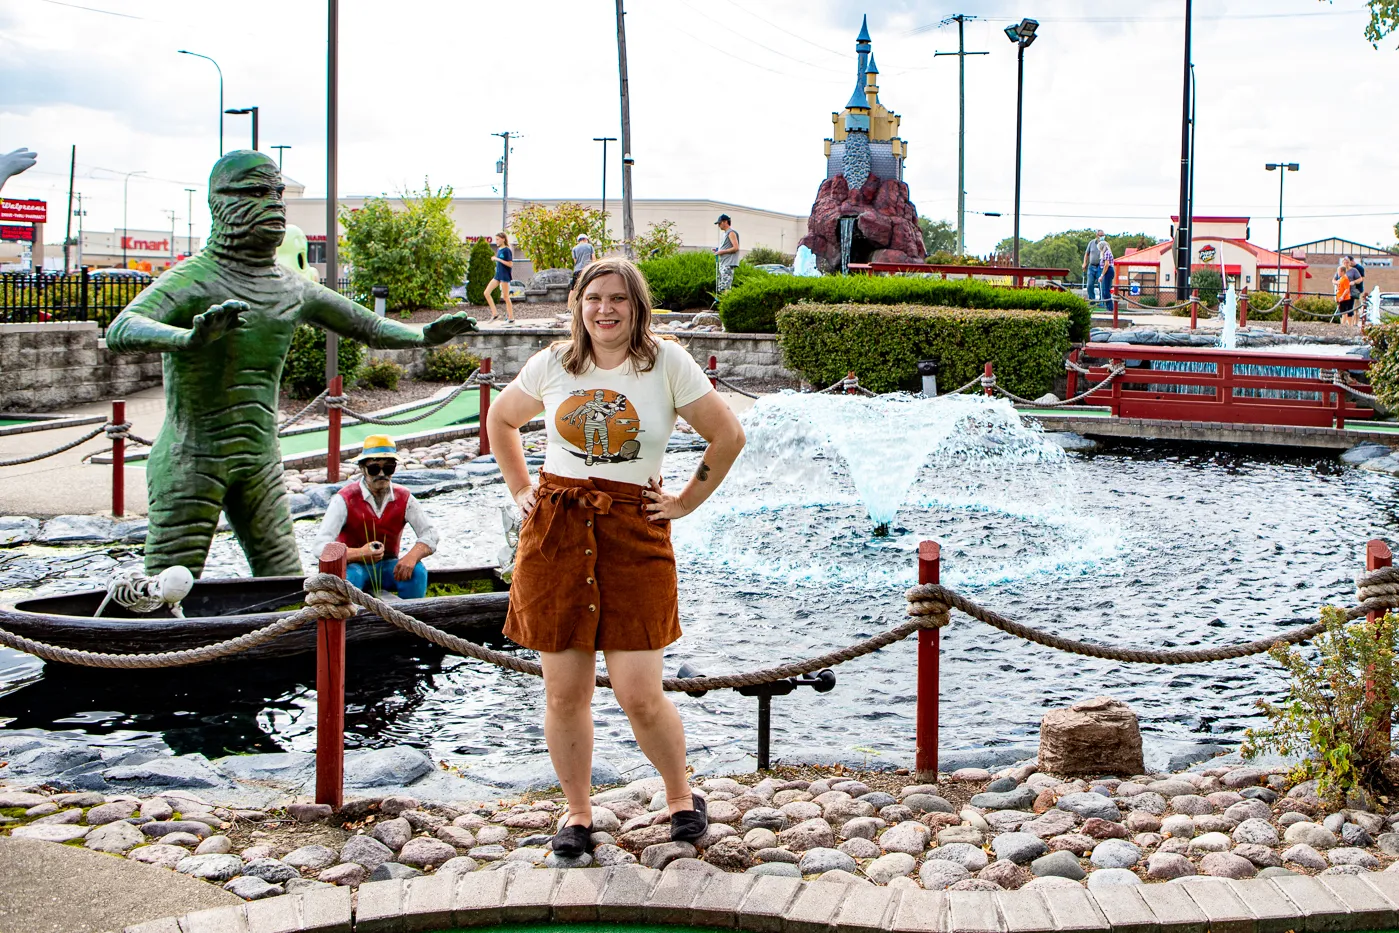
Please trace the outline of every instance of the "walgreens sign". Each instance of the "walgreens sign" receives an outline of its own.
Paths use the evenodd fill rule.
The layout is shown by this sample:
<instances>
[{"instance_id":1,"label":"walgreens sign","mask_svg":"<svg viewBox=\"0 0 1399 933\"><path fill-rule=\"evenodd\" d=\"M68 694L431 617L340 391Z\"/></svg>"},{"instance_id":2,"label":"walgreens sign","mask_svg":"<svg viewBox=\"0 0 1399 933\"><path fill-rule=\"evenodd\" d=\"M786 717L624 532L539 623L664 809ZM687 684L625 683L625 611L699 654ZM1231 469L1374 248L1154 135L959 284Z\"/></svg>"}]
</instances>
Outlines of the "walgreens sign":
<instances>
[{"instance_id":1,"label":"walgreens sign","mask_svg":"<svg viewBox=\"0 0 1399 933\"><path fill-rule=\"evenodd\" d=\"M170 242L168 238L156 240L127 236L122 236L120 240L120 248L129 251L136 251L157 252L167 254L171 251Z\"/></svg>"},{"instance_id":2,"label":"walgreens sign","mask_svg":"<svg viewBox=\"0 0 1399 933\"><path fill-rule=\"evenodd\" d=\"M46 223L47 202L41 200L0 199L0 221L35 223Z\"/></svg>"}]
</instances>

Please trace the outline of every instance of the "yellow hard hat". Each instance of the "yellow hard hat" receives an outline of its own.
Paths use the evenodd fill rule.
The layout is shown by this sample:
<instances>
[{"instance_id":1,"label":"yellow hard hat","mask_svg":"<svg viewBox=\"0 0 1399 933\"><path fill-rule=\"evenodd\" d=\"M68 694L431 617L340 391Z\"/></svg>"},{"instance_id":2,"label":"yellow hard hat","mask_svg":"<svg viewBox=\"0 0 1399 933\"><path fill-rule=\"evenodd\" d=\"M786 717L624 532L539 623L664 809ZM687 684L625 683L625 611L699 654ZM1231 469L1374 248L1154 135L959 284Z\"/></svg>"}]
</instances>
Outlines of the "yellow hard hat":
<instances>
[{"instance_id":1,"label":"yellow hard hat","mask_svg":"<svg viewBox=\"0 0 1399 933\"><path fill-rule=\"evenodd\" d=\"M354 462L359 463L369 459L393 459L401 462L402 458L396 448L394 441L390 436L382 434L368 435L364 440L362 450Z\"/></svg>"}]
</instances>

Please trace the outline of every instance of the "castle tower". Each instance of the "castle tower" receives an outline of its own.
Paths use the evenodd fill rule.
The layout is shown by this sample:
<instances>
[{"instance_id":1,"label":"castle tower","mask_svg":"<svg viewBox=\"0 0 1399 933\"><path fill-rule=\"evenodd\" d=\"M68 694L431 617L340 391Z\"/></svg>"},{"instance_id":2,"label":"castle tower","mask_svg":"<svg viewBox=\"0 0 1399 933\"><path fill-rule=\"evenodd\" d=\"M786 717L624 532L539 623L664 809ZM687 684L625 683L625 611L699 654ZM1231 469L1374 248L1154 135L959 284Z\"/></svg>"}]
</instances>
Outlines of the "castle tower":
<instances>
[{"instance_id":1,"label":"castle tower","mask_svg":"<svg viewBox=\"0 0 1399 933\"><path fill-rule=\"evenodd\" d=\"M866 17L856 41L857 73L855 88L843 111L832 113L833 137L825 140L825 152L828 161L827 178L843 175L852 188L861 186L870 177L903 180L903 161L907 154L907 144L898 136L900 117L890 111L879 101L877 79L878 69L875 63Z\"/></svg>"}]
</instances>

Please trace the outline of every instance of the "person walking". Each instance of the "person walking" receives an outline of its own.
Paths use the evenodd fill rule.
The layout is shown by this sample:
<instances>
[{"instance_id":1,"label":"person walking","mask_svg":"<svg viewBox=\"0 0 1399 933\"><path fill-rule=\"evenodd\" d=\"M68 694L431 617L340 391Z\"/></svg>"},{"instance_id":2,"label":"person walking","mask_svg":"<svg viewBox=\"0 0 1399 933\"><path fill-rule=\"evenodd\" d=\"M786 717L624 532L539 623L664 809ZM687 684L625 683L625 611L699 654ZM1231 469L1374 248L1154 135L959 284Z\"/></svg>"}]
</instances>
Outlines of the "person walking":
<instances>
[{"instance_id":1,"label":"person walking","mask_svg":"<svg viewBox=\"0 0 1399 933\"><path fill-rule=\"evenodd\" d=\"M1086 288L1086 298L1091 303L1097 299L1097 293L1102 274L1101 255L1102 247L1105 242L1103 230L1099 229L1094 237L1088 244L1085 250L1082 266Z\"/></svg>"},{"instance_id":2,"label":"person walking","mask_svg":"<svg viewBox=\"0 0 1399 933\"><path fill-rule=\"evenodd\" d=\"M743 428L689 353L677 342L658 338L652 331L651 298L643 275L631 260L610 256L585 266L571 301L571 337L534 354L492 405L486 422L499 468L523 515L504 634L517 643L540 652L545 694L544 737L569 808L552 846L557 857L575 856L593 849L590 785L594 729L592 706L598 651L603 651L614 695L629 720L639 747L663 778L672 840L694 843L708 828L705 801L687 784L685 732L677 710L662 689L663 649L680 637L676 562L671 543L671 523L695 511L721 484L745 443ZM696 470L677 496L661 488L661 463L678 415L709 442ZM519 429L543 413L549 439L537 484L528 473Z\"/></svg>"},{"instance_id":3,"label":"person walking","mask_svg":"<svg viewBox=\"0 0 1399 933\"><path fill-rule=\"evenodd\" d=\"M715 249L716 261L716 293L720 296L732 287L734 271L739 263L740 242L738 232L732 228L731 218L726 214L721 214L716 222L721 232L720 245Z\"/></svg>"},{"instance_id":4,"label":"person walking","mask_svg":"<svg viewBox=\"0 0 1399 933\"><path fill-rule=\"evenodd\" d=\"M1100 261L1102 270L1101 277L1101 293L1105 310L1110 313L1115 311L1115 298L1113 294L1113 289L1115 282L1115 259L1110 244L1099 230L1100 240Z\"/></svg>"},{"instance_id":5,"label":"person walking","mask_svg":"<svg viewBox=\"0 0 1399 933\"><path fill-rule=\"evenodd\" d=\"M1353 306L1357 312L1362 325L1365 319L1365 267L1351 255L1347 254L1344 258L1347 265L1347 275L1351 283L1351 297L1353 301Z\"/></svg>"},{"instance_id":6,"label":"person walking","mask_svg":"<svg viewBox=\"0 0 1399 933\"><path fill-rule=\"evenodd\" d=\"M1339 263L1336 272L1333 276L1333 284L1336 303L1343 324L1354 325L1353 311L1355 302L1352 296L1352 281L1349 275L1350 269L1344 257Z\"/></svg>"},{"instance_id":7,"label":"person walking","mask_svg":"<svg viewBox=\"0 0 1399 933\"><path fill-rule=\"evenodd\" d=\"M570 284L570 296L576 289L580 274L585 267L595 259L594 250L587 234L578 234L577 243L572 249L573 266Z\"/></svg>"},{"instance_id":8,"label":"person walking","mask_svg":"<svg viewBox=\"0 0 1399 933\"><path fill-rule=\"evenodd\" d=\"M487 284L484 294L491 313L491 321L497 320L496 306L491 296L492 291L498 289L505 302L507 323L514 323L513 308L510 293L510 284L513 266L513 252L509 246L508 238L506 232L500 232L495 235L496 255L496 267L492 280Z\"/></svg>"}]
</instances>

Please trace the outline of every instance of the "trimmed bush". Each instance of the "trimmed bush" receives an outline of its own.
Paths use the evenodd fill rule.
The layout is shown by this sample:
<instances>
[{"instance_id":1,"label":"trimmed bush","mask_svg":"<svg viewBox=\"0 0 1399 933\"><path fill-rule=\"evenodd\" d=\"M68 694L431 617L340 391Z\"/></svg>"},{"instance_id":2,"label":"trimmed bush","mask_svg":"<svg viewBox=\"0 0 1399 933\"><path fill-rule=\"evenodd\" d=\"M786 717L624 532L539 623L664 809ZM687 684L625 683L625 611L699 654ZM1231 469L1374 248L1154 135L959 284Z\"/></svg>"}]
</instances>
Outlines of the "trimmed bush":
<instances>
[{"instance_id":1,"label":"trimmed bush","mask_svg":"<svg viewBox=\"0 0 1399 933\"><path fill-rule=\"evenodd\" d=\"M929 359L939 362L939 385L954 388L971 380L991 361L999 384L1015 393L1032 399L1052 390L1069 348L1069 315L1055 312L918 306L824 305L806 303L785 307L777 314L778 336L786 364L814 385L827 386L853 370L862 386L879 393L916 386L916 362Z\"/></svg>"},{"instance_id":2,"label":"trimmed bush","mask_svg":"<svg viewBox=\"0 0 1399 933\"><path fill-rule=\"evenodd\" d=\"M427 381L444 382L459 384L465 381L469 375L481 365L481 358L470 352L463 344L450 344L429 349L425 358L423 379Z\"/></svg>"},{"instance_id":3,"label":"trimmed bush","mask_svg":"<svg viewBox=\"0 0 1399 933\"><path fill-rule=\"evenodd\" d=\"M370 358L361 369L358 378L359 385L366 388L387 390L392 391L396 390L400 380L407 372L403 367L389 360L380 358Z\"/></svg>"},{"instance_id":4,"label":"trimmed bush","mask_svg":"<svg viewBox=\"0 0 1399 933\"><path fill-rule=\"evenodd\" d=\"M1306 295L1293 302L1293 308L1316 315L1334 315L1337 310L1337 302L1332 298L1321 295Z\"/></svg>"},{"instance_id":5,"label":"trimmed bush","mask_svg":"<svg viewBox=\"0 0 1399 933\"><path fill-rule=\"evenodd\" d=\"M794 254L787 254L766 246L759 245L752 248L742 259L740 263L749 265L778 264L789 266L793 265L795 258Z\"/></svg>"},{"instance_id":6,"label":"trimmed bush","mask_svg":"<svg viewBox=\"0 0 1399 933\"><path fill-rule=\"evenodd\" d=\"M312 399L327 387L325 378L326 356L325 351L326 333L318 328L308 325L297 326L284 366L281 380L282 388L293 398ZM342 337L338 342L337 352L339 372L347 389L355 383L363 360L364 348L362 344Z\"/></svg>"},{"instance_id":7,"label":"trimmed bush","mask_svg":"<svg viewBox=\"0 0 1399 933\"><path fill-rule=\"evenodd\" d=\"M1278 321L1282 319L1283 310L1281 296L1275 293L1261 290L1249 292L1248 296L1250 321L1258 320L1263 321Z\"/></svg>"},{"instance_id":8,"label":"trimmed bush","mask_svg":"<svg viewBox=\"0 0 1399 933\"><path fill-rule=\"evenodd\" d=\"M1391 411L1399 411L1399 321L1393 321L1366 328L1365 337L1371 348L1372 364L1368 372L1372 390L1384 407Z\"/></svg>"},{"instance_id":9,"label":"trimmed bush","mask_svg":"<svg viewBox=\"0 0 1399 933\"><path fill-rule=\"evenodd\" d=\"M485 305L485 289L494 274L494 249L490 238L480 237L473 242L469 252L468 266L467 303L478 306Z\"/></svg>"},{"instance_id":10,"label":"trimmed bush","mask_svg":"<svg viewBox=\"0 0 1399 933\"><path fill-rule=\"evenodd\" d=\"M995 310L1056 312L1066 314L1069 321L1069 338L1080 343L1088 340L1092 309L1084 299L1069 293L1046 289L1016 289L994 286L981 281L859 275L814 277L770 276L736 285L720 302L719 312L725 329L731 332L770 333L777 329L777 312L785 307L802 301L823 304L908 305Z\"/></svg>"},{"instance_id":11,"label":"trimmed bush","mask_svg":"<svg viewBox=\"0 0 1399 933\"><path fill-rule=\"evenodd\" d=\"M713 304L717 286L715 257L711 251L685 251L674 255L638 263L651 291L653 307L668 310L684 310L709 307ZM775 277L761 270L740 264L734 271L735 290L743 284Z\"/></svg>"}]
</instances>

